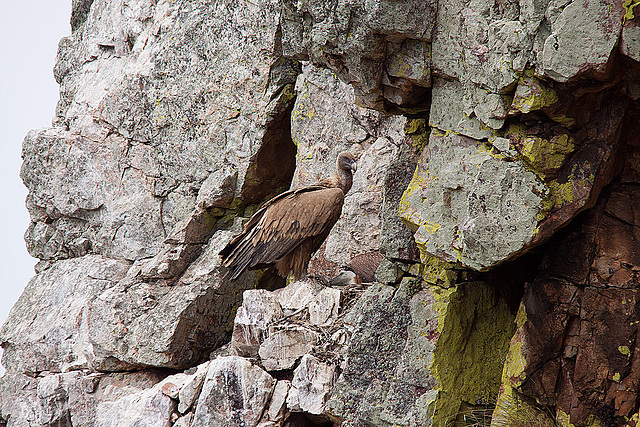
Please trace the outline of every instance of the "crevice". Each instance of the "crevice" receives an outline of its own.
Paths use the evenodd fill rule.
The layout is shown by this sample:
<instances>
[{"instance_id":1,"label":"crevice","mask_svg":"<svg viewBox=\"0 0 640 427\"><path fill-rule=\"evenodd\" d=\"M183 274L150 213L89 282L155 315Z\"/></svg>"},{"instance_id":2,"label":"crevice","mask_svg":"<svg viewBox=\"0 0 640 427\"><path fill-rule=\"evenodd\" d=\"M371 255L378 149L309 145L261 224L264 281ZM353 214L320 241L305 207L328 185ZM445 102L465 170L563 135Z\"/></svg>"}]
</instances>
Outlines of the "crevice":
<instances>
[{"instance_id":1,"label":"crevice","mask_svg":"<svg viewBox=\"0 0 640 427\"><path fill-rule=\"evenodd\" d=\"M241 192L242 204L246 206L253 204L260 203L269 199L284 191L288 190L291 184L295 170L297 150L291 136L291 113L294 103L290 102L286 109L272 120L265 132L261 146L255 155L250 159L250 163Z\"/></svg>"}]
</instances>

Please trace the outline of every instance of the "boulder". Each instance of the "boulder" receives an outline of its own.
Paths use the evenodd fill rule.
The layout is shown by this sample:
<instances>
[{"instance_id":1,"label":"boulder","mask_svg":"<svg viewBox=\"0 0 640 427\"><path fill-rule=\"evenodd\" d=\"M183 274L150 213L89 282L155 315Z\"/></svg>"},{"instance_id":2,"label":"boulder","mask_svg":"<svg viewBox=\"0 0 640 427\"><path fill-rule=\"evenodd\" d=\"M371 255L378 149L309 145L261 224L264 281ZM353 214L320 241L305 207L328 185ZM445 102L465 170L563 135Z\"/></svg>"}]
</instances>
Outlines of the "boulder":
<instances>
[{"instance_id":1,"label":"boulder","mask_svg":"<svg viewBox=\"0 0 640 427\"><path fill-rule=\"evenodd\" d=\"M229 356L217 358L211 362L196 407L194 419L195 425L222 426L228 427L257 425L263 413L268 406L269 401L277 381L259 367L253 365L247 360L237 356Z\"/></svg>"},{"instance_id":2,"label":"boulder","mask_svg":"<svg viewBox=\"0 0 640 427\"><path fill-rule=\"evenodd\" d=\"M314 415L323 415L325 411L325 405L333 389L337 376L337 367L331 363L326 363L311 355L307 354L302 358L298 366L294 371L294 375L290 386L296 390L292 393L292 401L291 406L297 408L301 411Z\"/></svg>"}]
</instances>

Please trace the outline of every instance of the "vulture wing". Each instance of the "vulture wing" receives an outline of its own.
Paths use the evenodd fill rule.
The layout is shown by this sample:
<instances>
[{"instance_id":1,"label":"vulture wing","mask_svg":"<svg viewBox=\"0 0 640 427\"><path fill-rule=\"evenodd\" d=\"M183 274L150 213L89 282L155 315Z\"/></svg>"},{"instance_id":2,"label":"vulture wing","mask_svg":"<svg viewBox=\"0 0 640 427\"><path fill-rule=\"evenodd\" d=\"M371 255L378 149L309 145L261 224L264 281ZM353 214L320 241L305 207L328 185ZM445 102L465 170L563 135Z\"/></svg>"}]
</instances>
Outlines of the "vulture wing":
<instances>
[{"instance_id":1,"label":"vulture wing","mask_svg":"<svg viewBox=\"0 0 640 427\"><path fill-rule=\"evenodd\" d=\"M243 233L230 242L220 253L224 265L232 269L232 279L237 278L245 268L258 267L274 263L298 247L304 242L313 239L319 241L318 248L332 227L340 216L344 198L341 188L333 188L320 185L314 185L289 191L275 197L266 203L247 223ZM311 248L312 252L318 249Z\"/></svg>"}]
</instances>

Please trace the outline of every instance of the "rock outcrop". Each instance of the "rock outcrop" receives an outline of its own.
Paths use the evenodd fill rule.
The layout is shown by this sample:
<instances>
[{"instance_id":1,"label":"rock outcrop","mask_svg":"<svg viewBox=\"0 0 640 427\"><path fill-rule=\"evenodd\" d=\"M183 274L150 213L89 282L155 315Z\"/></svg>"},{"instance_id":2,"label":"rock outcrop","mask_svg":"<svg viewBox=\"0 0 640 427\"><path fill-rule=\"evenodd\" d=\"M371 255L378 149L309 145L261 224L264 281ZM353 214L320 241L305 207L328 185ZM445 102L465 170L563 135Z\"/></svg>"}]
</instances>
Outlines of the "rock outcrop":
<instances>
[{"instance_id":1,"label":"rock outcrop","mask_svg":"<svg viewBox=\"0 0 640 427\"><path fill-rule=\"evenodd\" d=\"M0 380L0 425L15 426L401 426L637 426L640 422L639 316L637 291L640 287L640 29L634 1L589 0L585 2L521 1L328 1L73 0L72 35L61 40L54 73L62 92L52 127L29 132L24 141L22 171L31 223L25 235L28 251L40 260L36 272L0 330L6 373ZM349 149L358 159L358 169L338 223L310 263L310 277L288 284L269 269L249 271L231 282L217 254L265 200L284 190L316 181L332 171L337 153ZM358 257L373 254L376 262L363 284L355 271Z\"/></svg>"}]
</instances>

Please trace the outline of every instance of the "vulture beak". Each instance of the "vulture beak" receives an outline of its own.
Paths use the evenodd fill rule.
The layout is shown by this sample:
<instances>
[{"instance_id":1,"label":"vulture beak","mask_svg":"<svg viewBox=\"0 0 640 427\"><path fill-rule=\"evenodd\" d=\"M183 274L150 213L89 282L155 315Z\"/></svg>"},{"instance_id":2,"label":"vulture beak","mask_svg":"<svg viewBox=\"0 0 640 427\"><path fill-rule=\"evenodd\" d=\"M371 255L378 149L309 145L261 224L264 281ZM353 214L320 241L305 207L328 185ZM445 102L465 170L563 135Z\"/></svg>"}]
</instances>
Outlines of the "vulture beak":
<instances>
[{"instance_id":1,"label":"vulture beak","mask_svg":"<svg viewBox=\"0 0 640 427\"><path fill-rule=\"evenodd\" d=\"M350 162L350 166L353 173L355 173L357 170L357 165L355 160L353 160Z\"/></svg>"}]
</instances>

